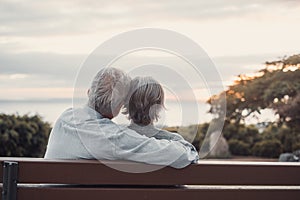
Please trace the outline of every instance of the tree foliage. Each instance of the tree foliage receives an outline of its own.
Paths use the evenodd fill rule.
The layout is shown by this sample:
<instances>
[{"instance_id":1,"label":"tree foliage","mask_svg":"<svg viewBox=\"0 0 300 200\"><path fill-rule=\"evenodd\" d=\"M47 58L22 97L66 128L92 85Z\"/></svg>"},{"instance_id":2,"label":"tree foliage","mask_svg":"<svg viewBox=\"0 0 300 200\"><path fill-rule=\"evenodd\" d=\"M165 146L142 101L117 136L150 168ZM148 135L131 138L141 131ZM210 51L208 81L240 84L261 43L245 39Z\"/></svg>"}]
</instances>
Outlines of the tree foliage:
<instances>
[{"instance_id":1,"label":"tree foliage","mask_svg":"<svg viewBox=\"0 0 300 200\"><path fill-rule=\"evenodd\" d=\"M208 101L211 107L209 112L217 116L221 116L225 108L221 105L226 105L226 122L223 130L224 136L228 141L230 149L234 155L251 155L267 157L276 157L282 152L291 152L300 148L300 58L300 54L287 57L283 57L282 59L265 63L265 68L259 71L254 75L239 75L234 84L230 86L227 90L218 95L212 96ZM274 110L278 117L275 121L266 128L262 133L258 133L257 127L244 126L245 119L249 116L254 116L261 113L262 109L270 109ZM222 96L226 95L226 104L224 104Z\"/></svg>"},{"instance_id":2,"label":"tree foliage","mask_svg":"<svg viewBox=\"0 0 300 200\"><path fill-rule=\"evenodd\" d=\"M254 76L246 75L239 75L234 84L221 94L212 96L208 101L211 105L210 112L214 114L221 113L225 108L216 105L223 105L221 103L214 105L212 102L222 101L221 95L226 94L226 106L227 110L226 117L226 122L233 122L237 124L244 121L245 118L256 113L260 113L262 109L268 108L273 109L278 116L279 116L278 123L287 123L294 127L299 127L300 123L300 69L300 54L277 60L279 61L266 62L266 68L257 72Z\"/></svg>"},{"instance_id":3,"label":"tree foliage","mask_svg":"<svg viewBox=\"0 0 300 200\"><path fill-rule=\"evenodd\" d=\"M17 157L21 156L30 157L41 157L44 155L50 131L50 124L42 121L41 117L37 115L33 116L23 115L25 116L14 115L10 115L0 114L0 156L6 156Z\"/></svg>"}]
</instances>

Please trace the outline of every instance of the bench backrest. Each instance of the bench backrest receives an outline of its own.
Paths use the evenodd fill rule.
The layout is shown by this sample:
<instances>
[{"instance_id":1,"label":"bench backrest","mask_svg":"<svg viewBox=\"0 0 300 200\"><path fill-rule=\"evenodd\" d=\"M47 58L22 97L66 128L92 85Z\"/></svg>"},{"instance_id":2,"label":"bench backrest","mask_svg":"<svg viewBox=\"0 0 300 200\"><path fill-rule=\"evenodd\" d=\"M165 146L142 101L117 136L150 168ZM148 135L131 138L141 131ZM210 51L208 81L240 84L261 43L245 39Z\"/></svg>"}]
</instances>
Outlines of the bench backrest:
<instances>
[{"instance_id":1,"label":"bench backrest","mask_svg":"<svg viewBox=\"0 0 300 200\"><path fill-rule=\"evenodd\" d=\"M151 165L120 161L73 160L49 160L34 158L0 158L3 166L6 161L11 161L11 171L7 170L8 165L0 169L0 178L6 180L8 171L13 177L15 172L18 184L17 193L17 199L37 199L41 198L55 199L59 198L66 199L65 195L69 195L68 198L77 199L81 197L96 197L100 194L110 198L117 198L117 196L124 198L131 197L131 199L142 199L144 194L145 199L150 197L154 199L166 199L165 196L173 195L175 199L181 199L178 197L188 197L198 199L204 195L212 199L214 195L223 199L233 199L239 194L243 199L256 198L257 194L262 200L265 195L272 195L272 200L277 199L297 197L300 199L300 163L258 162L206 161L200 161L199 164L193 164L183 169L177 169L166 167L155 171L144 173L133 173L123 172L115 169L132 169L132 171L138 171L147 168L151 169ZM74 184L76 185L50 185L48 184ZM190 185L186 187L178 187L178 185ZM38 186L33 184L47 184Z\"/></svg>"}]
</instances>

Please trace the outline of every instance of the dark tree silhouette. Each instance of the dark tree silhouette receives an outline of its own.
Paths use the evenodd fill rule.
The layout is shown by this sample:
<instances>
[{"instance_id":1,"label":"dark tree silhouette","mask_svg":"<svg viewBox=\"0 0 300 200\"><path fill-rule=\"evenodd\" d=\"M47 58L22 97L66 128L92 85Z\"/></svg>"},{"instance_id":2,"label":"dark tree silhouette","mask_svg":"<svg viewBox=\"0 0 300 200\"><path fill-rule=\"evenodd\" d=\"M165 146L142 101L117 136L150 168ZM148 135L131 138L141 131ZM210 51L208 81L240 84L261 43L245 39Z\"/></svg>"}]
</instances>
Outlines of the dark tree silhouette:
<instances>
[{"instance_id":1,"label":"dark tree silhouette","mask_svg":"<svg viewBox=\"0 0 300 200\"><path fill-rule=\"evenodd\" d=\"M0 156L12 156L17 157L21 156L30 157L43 157L46 147L50 130L50 124L42 121L41 117L37 115L33 116L23 115L25 116L14 115L10 115L0 114Z\"/></svg>"},{"instance_id":2,"label":"dark tree silhouette","mask_svg":"<svg viewBox=\"0 0 300 200\"><path fill-rule=\"evenodd\" d=\"M227 105L226 121L229 122L238 124L244 120L247 117L256 113L260 113L261 110L267 108L273 109L279 116L278 123L282 124L287 123L291 126L295 127L300 125L300 74L300 53L277 61L266 62L266 68L257 72L256 76L239 75L237 81L225 91L221 94L226 94L226 107ZM217 114L221 112L224 108L211 104L212 100L216 102L221 101L220 94L211 97L208 101L211 105L210 113Z\"/></svg>"}]
</instances>

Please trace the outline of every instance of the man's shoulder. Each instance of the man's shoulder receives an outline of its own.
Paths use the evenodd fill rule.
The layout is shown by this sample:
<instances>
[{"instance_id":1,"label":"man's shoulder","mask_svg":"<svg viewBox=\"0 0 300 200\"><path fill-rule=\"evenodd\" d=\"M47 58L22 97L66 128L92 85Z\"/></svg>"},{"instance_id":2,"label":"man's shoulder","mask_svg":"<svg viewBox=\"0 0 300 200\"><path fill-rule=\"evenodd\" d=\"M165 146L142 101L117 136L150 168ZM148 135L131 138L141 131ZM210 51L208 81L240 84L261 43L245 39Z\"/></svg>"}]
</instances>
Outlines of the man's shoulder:
<instances>
[{"instance_id":1,"label":"man's shoulder","mask_svg":"<svg viewBox=\"0 0 300 200\"><path fill-rule=\"evenodd\" d=\"M64 111L59 118L56 123L60 124L59 126L62 124L67 127L74 127L83 132L87 131L88 133L94 132L98 134L102 133L103 134L109 137L116 137L128 135L131 138L135 138L144 137L140 135L134 130L130 129L126 126L117 124L111 120L107 118L102 117L100 114L90 108L87 108L83 107L81 108L69 108Z\"/></svg>"},{"instance_id":2,"label":"man's shoulder","mask_svg":"<svg viewBox=\"0 0 300 200\"><path fill-rule=\"evenodd\" d=\"M73 123L78 124L82 123L89 122L96 120L108 121L109 122L111 120L102 117L99 113L94 110L93 109L86 106L82 106L84 107L73 107L69 108L62 112L62 113L58 119L60 121L68 123Z\"/></svg>"}]
</instances>

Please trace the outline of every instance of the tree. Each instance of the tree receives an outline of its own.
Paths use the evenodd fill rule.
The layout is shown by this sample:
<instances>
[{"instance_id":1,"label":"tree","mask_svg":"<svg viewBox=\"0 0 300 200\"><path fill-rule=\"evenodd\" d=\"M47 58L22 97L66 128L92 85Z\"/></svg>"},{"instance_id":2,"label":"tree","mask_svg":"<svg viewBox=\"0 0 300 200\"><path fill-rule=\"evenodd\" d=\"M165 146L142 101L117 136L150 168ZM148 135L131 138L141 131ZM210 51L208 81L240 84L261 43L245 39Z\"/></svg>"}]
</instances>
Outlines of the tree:
<instances>
[{"instance_id":1,"label":"tree","mask_svg":"<svg viewBox=\"0 0 300 200\"><path fill-rule=\"evenodd\" d=\"M268 108L273 109L279 117L278 123L282 124L286 123L293 127L297 127L299 130L300 122L300 69L300 54L287 57L285 57L278 61L266 62L266 68L257 72L254 76L244 75L239 75L235 83L227 90L218 95L212 96L208 101L211 105L210 112L214 114L223 113L224 108L217 105L222 105L222 102L218 104L211 103L224 100L220 97L225 94L226 96L226 110L227 108L226 119L227 123L232 122L238 124L244 121L245 118L251 115L258 113L263 109Z\"/></svg>"},{"instance_id":2,"label":"tree","mask_svg":"<svg viewBox=\"0 0 300 200\"><path fill-rule=\"evenodd\" d=\"M229 144L233 154L241 154L238 149L243 149L248 145L254 155L261 156L268 156L273 157L278 155L281 151L290 152L297 150L300 146L300 69L300 54L287 57L283 57L282 59L265 63L265 68L259 71L254 75L239 75L233 85L229 86L229 88L218 95L213 96L207 101L211 106L209 112L217 116L222 116L225 109L222 105L226 105L225 125L223 131L225 138L231 140ZM255 117L264 109L273 109L278 117L272 124L271 123L262 134L258 134L256 127L249 128L244 126L245 119L249 116ZM272 153L272 148L280 148L276 150ZM224 94L226 97L226 103L224 103ZM244 154L249 154L246 152L243 150Z\"/></svg>"},{"instance_id":3,"label":"tree","mask_svg":"<svg viewBox=\"0 0 300 200\"><path fill-rule=\"evenodd\" d=\"M45 152L49 134L51 129L49 123L42 121L41 117L37 115L33 116L23 115L25 116L14 115L10 115L0 114L0 156L12 156L17 157L21 156L32 157L43 157Z\"/></svg>"}]
</instances>

